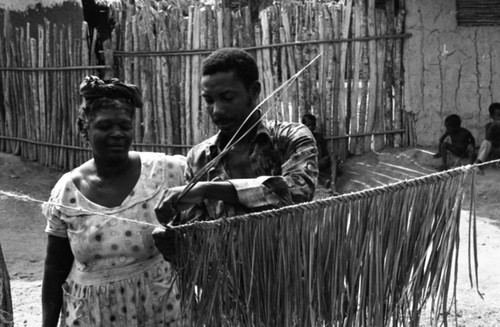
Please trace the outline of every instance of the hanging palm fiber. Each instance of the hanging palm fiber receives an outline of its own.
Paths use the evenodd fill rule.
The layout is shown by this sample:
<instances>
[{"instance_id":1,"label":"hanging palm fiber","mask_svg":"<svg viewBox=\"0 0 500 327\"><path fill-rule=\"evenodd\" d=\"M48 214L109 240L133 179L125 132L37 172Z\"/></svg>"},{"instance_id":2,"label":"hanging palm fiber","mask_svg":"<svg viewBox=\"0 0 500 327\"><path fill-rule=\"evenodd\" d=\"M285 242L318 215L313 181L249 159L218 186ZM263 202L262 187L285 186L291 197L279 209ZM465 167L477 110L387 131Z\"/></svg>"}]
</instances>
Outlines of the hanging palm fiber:
<instances>
[{"instance_id":1,"label":"hanging palm fiber","mask_svg":"<svg viewBox=\"0 0 500 327\"><path fill-rule=\"evenodd\" d=\"M447 321L449 287L452 275L456 275L456 259L458 255L460 215L465 181L471 174L471 165L367 190L252 214L209 221L200 221L173 227L182 237L178 244L178 269L181 282L183 307L192 316L192 326L418 326L422 306L431 299L434 318Z\"/></svg>"}]
</instances>

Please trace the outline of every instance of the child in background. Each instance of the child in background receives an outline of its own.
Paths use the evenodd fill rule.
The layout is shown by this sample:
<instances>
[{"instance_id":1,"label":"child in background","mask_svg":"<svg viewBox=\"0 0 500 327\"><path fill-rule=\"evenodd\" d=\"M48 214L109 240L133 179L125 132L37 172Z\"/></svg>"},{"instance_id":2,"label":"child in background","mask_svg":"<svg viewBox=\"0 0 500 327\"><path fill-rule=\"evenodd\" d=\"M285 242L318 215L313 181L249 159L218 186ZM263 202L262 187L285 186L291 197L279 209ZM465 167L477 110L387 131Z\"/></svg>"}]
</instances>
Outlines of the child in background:
<instances>
[{"instance_id":1,"label":"child in background","mask_svg":"<svg viewBox=\"0 0 500 327\"><path fill-rule=\"evenodd\" d=\"M448 155L447 150L458 157L465 157L469 158L470 164L473 164L475 159L475 140L470 131L462 127L461 126L461 120L459 116L455 114L453 114L446 117L444 124L446 128L446 132L441 137L439 141L439 152L434 155L435 158L442 158L442 164L439 168L439 170L448 170L448 162L447 164ZM450 139L451 143L446 141L448 136Z\"/></svg>"},{"instance_id":2,"label":"child in background","mask_svg":"<svg viewBox=\"0 0 500 327\"><path fill-rule=\"evenodd\" d=\"M489 107L489 114L492 121L485 125L485 140L482 141L478 154L476 163L481 163L493 159L500 158L500 103L492 103Z\"/></svg>"},{"instance_id":3,"label":"child in background","mask_svg":"<svg viewBox=\"0 0 500 327\"><path fill-rule=\"evenodd\" d=\"M331 166L331 157L328 150L327 146L327 142L324 138L322 133L316 131L316 117L312 114L308 113L303 115L301 122L309 128L313 135L315 139L317 145L318 153L318 163L319 173L318 180L319 184L330 188L332 182Z\"/></svg>"}]
</instances>

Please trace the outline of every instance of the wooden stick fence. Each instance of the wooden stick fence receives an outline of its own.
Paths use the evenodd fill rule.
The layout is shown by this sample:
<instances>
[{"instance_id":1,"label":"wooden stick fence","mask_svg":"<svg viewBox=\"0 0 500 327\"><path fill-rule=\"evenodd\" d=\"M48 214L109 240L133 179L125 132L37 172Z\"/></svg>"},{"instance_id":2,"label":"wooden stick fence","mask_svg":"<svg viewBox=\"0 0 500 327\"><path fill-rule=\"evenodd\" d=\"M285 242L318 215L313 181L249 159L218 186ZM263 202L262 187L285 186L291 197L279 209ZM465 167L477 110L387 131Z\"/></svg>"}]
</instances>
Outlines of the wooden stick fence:
<instances>
[{"instance_id":1,"label":"wooden stick fence","mask_svg":"<svg viewBox=\"0 0 500 327\"><path fill-rule=\"evenodd\" d=\"M154 131L153 139L165 139L168 144L196 144L216 131L207 117L199 96L200 63L213 49L230 46L245 48L256 57L261 73L264 97L295 72L319 52L323 53L322 59L299 78L295 85L280 99L271 103L275 108L268 115L268 119L299 121L303 114L309 112L316 114L327 139L334 139L331 150L344 158L348 152L361 153L388 145L401 147L411 142L392 130L404 130L401 91L402 70L393 66L401 62L401 47L397 47L407 35L396 29L404 15L371 7L364 11L364 1L347 1L345 6L316 3L299 4L288 2L271 6L261 12L257 23L252 26L249 10L229 12L227 8L207 6L195 6L190 8L188 17L184 17L179 11L160 11L151 15L150 11L127 8L117 14L118 25L126 27L114 36L122 47L115 48L115 55L124 67L125 78L145 88L142 82L155 83L148 80L142 80L144 69L135 75L130 73L135 66L152 67L152 76L161 76L163 84L152 87L169 95L154 98L152 117L160 119L164 115L179 115L179 124L161 127L172 131L163 136L162 128ZM127 28L132 15L135 26L155 26L155 31L146 35L156 40L152 43L170 45L176 40L175 46L159 48L141 47L140 43L146 31L139 33L139 40ZM157 57L161 57L164 64L160 67L153 63L158 61ZM168 68L171 75L157 73ZM394 7L394 1L388 1L387 8ZM139 126L136 134L142 132L145 126ZM350 137L351 133L362 136Z\"/></svg>"},{"instance_id":2,"label":"wooden stick fence","mask_svg":"<svg viewBox=\"0 0 500 327\"><path fill-rule=\"evenodd\" d=\"M144 98L144 109L136 111L135 137L137 150L160 151L185 154L190 146L217 132L205 111L200 96L200 63L214 49L231 46L245 48L257 58L263 87L262 99L321 52L322 58L305 72L282 97L268 103L272 108L267 119L299 121L303 114L310 112L318 116L319 128L330 142L331 151L344 159L348 153L363 153L374 147L412 145L415 139L412 119L403 111L402 94L401 44L408 35L402 33L403 14L375 8L365 8L363 0L349 0L343 5L315 3L300 4L288 2L269 7L261 12L259 22L252 22L248 8L233 12L226 8L199 5L190 7L187 18L176 8L156 12L146 0L143 7L125 6L113 12L117 23L111 39L103 43L106 65L98 65L94 47L97 39L87 41L89 32L85 23L80 32L47 23L38 26L37 35L29 35L30 26L11 28L7 12L0 41L6 46L0 49L0 83L2 91L0 117L0 151L15 153L47 165L68 169L73 168L89 158L89 154L76 129L76 110L80 101L77 88L82 77L89 74L104 76L114 75L141 88ZM387 9L395 4L390 0Z\"/></svg>"},{"instance_id":3,"label":"wooden stick fence","mask_svg":"<svg viewBox=\"0 0 500 327\"><path fill-rule=\"evenodd\" d=\"M31 160L36 160L45 165L67 169L81 163L89 158L89 151L81 151L84 145L75 132L76 112L79 102L77 88L83 75L94 74L105 66L90 65L86 38L88 31L85 23L81 32L72 31L71 28L62 28L46 22L38 27L36 36L28 34L31 26L11 28L8 11L4 17L4 32L0 37L0 44L6 45L0 49L0 79L2 86L2 100L0 144L0 150L21 155Z\"/></svg>"},{"instance_id":4,"label":"wooden stick fence","mask_svg":"<svg viewBox=\"0 0 500 327\"><path fill-rule=\"evenodd\" d=\"M172 228L182 236L177 259L182 293L182 306L192 318L191 326L418 326L422 308L428 300L432 301L432 326L446 325L450 309L448 300L450 281L455 278L459 241L460 211L465 182L471 171L469 166L454 170L435 174L363 191L243 216L191 223Z\"/></svg>"}]
</instances>

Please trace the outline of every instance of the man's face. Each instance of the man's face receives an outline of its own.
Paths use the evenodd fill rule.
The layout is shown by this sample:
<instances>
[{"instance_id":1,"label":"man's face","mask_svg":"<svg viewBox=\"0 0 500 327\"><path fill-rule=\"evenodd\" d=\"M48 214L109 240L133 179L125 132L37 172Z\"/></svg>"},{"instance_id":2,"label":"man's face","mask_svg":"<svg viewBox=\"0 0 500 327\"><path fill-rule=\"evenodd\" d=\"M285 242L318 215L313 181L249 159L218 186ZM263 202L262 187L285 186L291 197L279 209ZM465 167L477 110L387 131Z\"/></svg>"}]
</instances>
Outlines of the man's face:
<instances>
[{"instance_id":1,"label":"man's face","mask_svg":"<svg viewBox=\"0 0 500 327\"><path fill-rule=\"evenodd\" d=\"M235 133L255 107L260 90L260 85L257 81L247 89L242 81L238 78L234 72L229 72L219 72L212 75L204 75L201 80L202 96L206 104L208 112L214 122L223 134L231 137Z\"/></svg>"}]
</instances>

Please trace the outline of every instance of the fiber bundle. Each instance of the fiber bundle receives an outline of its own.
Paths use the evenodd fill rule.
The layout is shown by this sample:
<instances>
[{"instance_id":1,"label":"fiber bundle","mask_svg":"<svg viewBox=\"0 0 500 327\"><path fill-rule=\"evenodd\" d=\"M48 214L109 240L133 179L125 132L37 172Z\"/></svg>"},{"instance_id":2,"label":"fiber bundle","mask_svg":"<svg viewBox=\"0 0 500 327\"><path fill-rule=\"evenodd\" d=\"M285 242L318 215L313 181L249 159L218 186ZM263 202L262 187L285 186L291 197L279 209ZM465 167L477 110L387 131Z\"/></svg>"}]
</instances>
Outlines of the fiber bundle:
<instances>
[{"instance_id":1,"label":"fiber bundle","mask_svg":"<svg viewBox=\"0 0 500 327\"><path fill-rule=\"evenodd\" d=\"M463 168L430 175L385 186L253 214L210 221L195 222L173 228L183 236L177 259L184 311L191 316L191 326L418 326L422 306L431 299L434 317L446 321L450 280L455 271L458 252L460 214L465 182L470 170Z\"/></svg>"}]
</instances>

